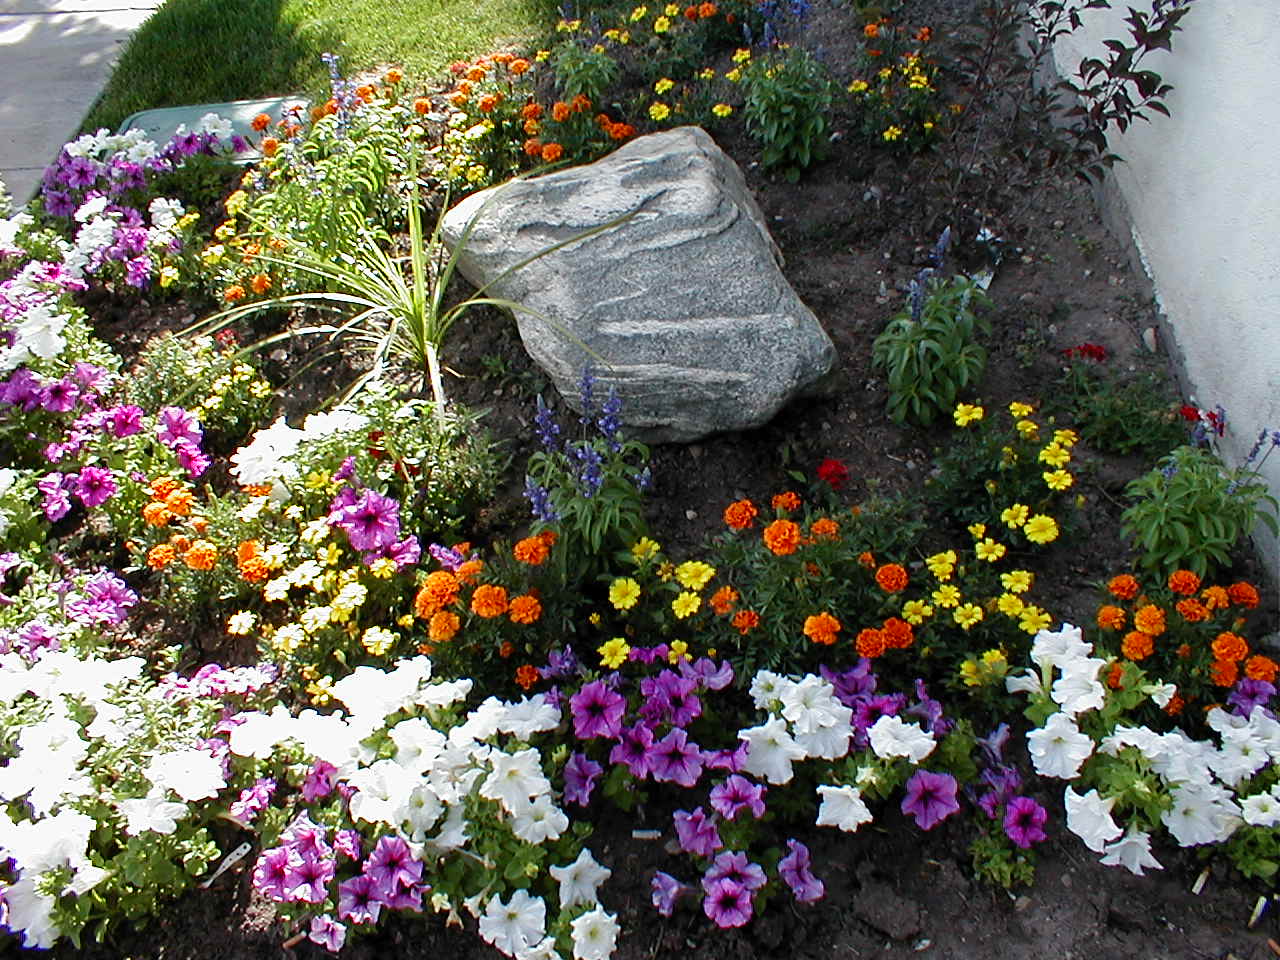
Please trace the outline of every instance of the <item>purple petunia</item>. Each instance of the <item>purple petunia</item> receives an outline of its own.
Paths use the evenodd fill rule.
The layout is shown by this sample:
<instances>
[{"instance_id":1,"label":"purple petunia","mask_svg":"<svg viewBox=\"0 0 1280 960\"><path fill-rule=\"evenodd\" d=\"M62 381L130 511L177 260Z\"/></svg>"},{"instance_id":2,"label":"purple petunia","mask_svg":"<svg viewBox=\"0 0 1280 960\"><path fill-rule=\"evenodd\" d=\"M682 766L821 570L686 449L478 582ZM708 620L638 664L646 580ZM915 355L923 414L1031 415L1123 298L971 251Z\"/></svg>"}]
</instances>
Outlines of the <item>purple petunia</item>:
<instances>
[{"instance_id":1,"label":"purple petunia","mask_svg":"<svg viewBox=\"0 0 1280 960\"><path fill-rule=\"evenodd\" d=\"M672 817L681 848L686 852L697 856L710 857L723 845L714 820L708 819L703 808L700 806L691 813L683 810L677 810Z\"/></svg>"},{"instance_id":2,"label":"purple petunia","mask_svg":"<svg viewBox=\"0 0 1280 960\"><path fill-rule=\"evenodd\" d=\"M311 803L328 796L333 791L337 769L333 764L323 760L317 760L306 774L301 790L303 798L306 802Z\"/></svg>"},{"instance_id":3,"label":"purple petunia","mask_svg":"<svg viewBox=\"0 0 1280 960\"><path fill-rule=\"evenodd\" d=\"M295 849L289 850L288 869L284 882L286 899L291 902L319 903L324 901L328 895L328 887L336 873L336 863L332 856L304 856Z\"/></svg>"},{"instance_id":4,"label":"purple petunia","mask_svg":"<svg viewBox=\"0 0 1280 960\"><path fill-rule=\"evenodd\" d=\"M379 839L364 867L364 873L372 878L380 891L380 898L385 902L402 888L412 887L420 883L424 864L414 856L408 844L402 837L389 835Z\"/></svg>"},{"instance_id":5,"label":"purple petunia","mask_svg":"<svg viewBox=\"0 0 1280 960\"><path fill-rule=\"evenodd\" d=\"M854 668L841 672L833 671L825 665L820 666L820 675L833 686L837 698L844 705L851 708L856 706L860 698L872 696L876 688L877 679L872 669L872 661L868 658L862 657Z\"/></svg>"},{"instance_id":6,"label":"purple petunia","mask_svg":"<svg viewBox=\"0 0 1280 960\"><path fill-rule=\"evenodd\" d=\"M269 778L258 778L252 786L242 790L237 800L230 805L229 810L230 815L245 823L251 823L261 811L269 804L277 786L276 780Z\"/></svg>"},{"instance_id":7,"label":"purple petunia","mask_svg":"<svg viewBox=\"0 0 1280 960\"><path fill-rule=\"evenodd\" d=\"M618 737L618 743L611 749L609 760L610 764L625 764L633 776L642 780L648 776L651 770L650 752L653 742L653 729L642 723L634 726L621 728Z\"/></svg>"},{"instance_id":8,"label":"purple petunia","mask_svg":"<svg viewBox=\"0 0 1280 960\"><path fill-rule=\"evenodd\" d=\"M663 917L671 917L680 896L689 888L665 872L658 871L651 880L651 900L654 906Z\"/></svg>"},{"instance_id":9,"label":"purple petunia","mask_svg":"<svg viewBox=\"0 0 1280 960\"><path fill-rule=\"evenodd\" d=\"M670 730L666 736L653 744L649 751L650 772L655 780L662 782L673 782L685 787L693 787L702 773L701 752L697 745L689 741L685 731L677 727Z\"/></svg>"},{"instance_id":10,"label":"purple petunia","mask_svg":"<svg viewBox=\"0 0 1280 960\"><path fill-rule=\"evenodd\" d=\"M161 409L157 417L157 437L166 447L175 448L179 442L184 441L198 445L203 441L202 428L196 416L186 409L176 406L169 406Z\"/></svg>"},{"instance_id":11,"label":"purple petunia","mask_svg":"<svg viewBox=\"0 0 1280 960\"><path fill-rule=\"evenodd\" d=\"M394 545L400 536L399 502L394 499L367 489L356 502L343 510L338 526L346 531L353 549L363 552L376 550Z\"/></svg>"},{"instance_id":12,"label":"purple petunia","mask_svg":"<svg viewBox=\"0 0 1280 960\"><path fill-rule=\"evenodd\" d=\"M713 787L710 793L710 801L712 808L727 820L734 820L745 811L749 811L754 819L760 819L765 813L764 795L767 789L762 785L756 784L738 774L733 774L723 782Z\"/></svg>"},{"instance_id":13,"label":"purple petunia","mask_svg":"<svg viewBox=\"0 0 1280 960\"><path fill-rule=\"evenodd\" d=\"M621 729L621 720L625 707L625 699L601 681L593 681L584 686L570 698L570 703L576 736L584 740L596 737L617 738Z\"/></svg>"},{"instance_id":14,"label":"purple petunia","mask_svg":"<svg viewBox=\"0 0 1280 960\"><path fill-rule=\"evenodd\" d=\"M257 860L253 871L252 880L254 888L265 897L280 902L286 901L285 885L289 870L289 850L283 846L264 850Z\"/></svg>"},{"instance_id":15,"label":"purple petunia","mask_svg":"<svg viewBox=\"0 0 1280 960\"><path fill-rule=\"evenodd\" d=\"M564 792L565 802L585 807L589 802L597 779L603 771L603 767L582 753L576 752L564 766L565 783Z\"/></svg>"},{"instance_id":16,"label":"purple petunia","mask_svg":"<svg viewBox=\"0 0 1280 960\"><path fill-rule=\"evenodd\" d=\"M99 506L117 494L118 488L110 468L86 466L80 472L75 482L75 494L88 509Z\"/></svg>"},{"instance_id":17,"label":"purple petunia","mask_svg":"<svg viewBox=\"0 0 1280 960\"><path fill-rule=\"evenodd\" d=\"M918 827L923 830L930 830L940 822L959 810L959 804L956 798L957 783L954 777L945 773L936 773L920 769L907 782L901 808L904 814L913 816Z\"/></svg>"},{"instance_id":18,"label":"purple petunia","mask_svg":"<svg viewBox=\"0 0 1280 960\"><path fill-rule=\"evenodd\" d=\"M338 922L328 915L312 917L308 935L308 939L332 953L338 953L345 943L346 929L345 925Z\"/></svg>"},{"instance_id":19,"label":"purple petunia","mask_svg":"<svg viewBox=\"0 0 1280 960\"><path fill-rule=\"evenodd\" d=\"M1030 797L1020 796L1015 798L1008 804L1003 824L1006 834L1015 845L1022 849L1028 849L1034 844L1046 840L1046 834L1042 828L1047 819L1047 810Z\"/></svg>"},{"instance_id":20,"label":"purple petunia","mask_svg":"<svg viewBox=\"0 0 1280 960\"><path fill-rule=\"evenodd\" d=\"M702 883L705 892L710 889L710 885L721 880L728 879L744 887L751 893L766 885L767 879L762 868L748 859L745 853L738 851L726 851L717 855L706 872Z\"/></svg>"},{"instance_id":21,"label":"purple petunia","mask_svg":"<svg viewBox=\"0 0 1280 960\"><path fill-rule=\"evenodd\" d=\"M383 905L377 894L377 884L369 875L358 875L339 884L339 918L357 924L374 924L378 921Z\"/></svg>"},{"instance_id":22,"label":"purple petunia","mask_svg":"<svg viewBox=\"0 0 1280 960\"><path fill-rule=\"evenodd\" d=\"M822 880L814 876L811 870L811 859L809 849L802 843L793 839L787 839L787 846L790 852L779 861L778 867L779 875L790 888L798 901L807 903L817 901L825 895L825 886Z\"/></svg>"},{"instance_id":23,"label":"purple petunia","mask_svg":"<svg viewBox=\"0 0 1280 960\"><path fill-rule=\"evenodd\" d=\"M1264 680L1247 677L1242 677L1237 684L1228 698L1228 704L1238 716L1247 717L1251 714L1255 706L1261 706L1264 710L1268 710L1268 705L1276 692L1276 686Z\"/></svg>"},{"instance_id":24,"label":"purple petunia","mask_svg":"<svg viewBox=\"0 0 1280 960\"><path fill-rule=\"evenodd\" d=\"M705 914L723 929L740 927L750 921L753 915L751 894L746 888L730 879L719 879L704 887L705 894L703 904Z\"/></svg>"},{"instance_id":25,"label":"purple petunia","mask_svg":"<svg viewBox=\"0 0 1280 960\"><path fill-rule=\"evenodd\" d=\"M138 595L112 573L103 571L86 581L81 594L67 603L66 608L68 615L77 622L87 626L111 625L116 626L127 620L128 612L138 601Z\"/></svg>"}]
</instances>

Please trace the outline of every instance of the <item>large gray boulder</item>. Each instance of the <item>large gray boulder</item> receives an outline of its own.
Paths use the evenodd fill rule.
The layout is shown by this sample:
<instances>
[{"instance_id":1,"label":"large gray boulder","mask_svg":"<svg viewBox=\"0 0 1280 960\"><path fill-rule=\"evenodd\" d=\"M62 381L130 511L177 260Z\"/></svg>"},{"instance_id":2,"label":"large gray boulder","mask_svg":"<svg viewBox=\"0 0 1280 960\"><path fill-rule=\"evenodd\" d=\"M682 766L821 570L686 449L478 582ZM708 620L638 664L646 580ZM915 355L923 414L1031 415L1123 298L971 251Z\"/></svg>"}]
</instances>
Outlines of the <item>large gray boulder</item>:
<instances>
[{"instance_id":1,"label":"large gray boulder","mask_svg":"<svg viewBox=\"0 0 1280 960\"><path fill-rule=\"evenodd\" d=\"M505 185L472 195L446 214L443 234L452 250L473 217L476 221L460 255L459 271L478 287L542 250L635 210L626 222L550 253L492 284L486 293L520 303L535 313L517 312L518 328L526 349L570 404L575 405L583 365L594 364L602 393L614 386L623 402L622 417L631 435L650 441L688 441L714 433L759 427L831 369L834 347L813 313L800 301L781 272L781 258L739 168L700 128L686 127L639 138L595 163Z\"/></svg>"}]
</instances>

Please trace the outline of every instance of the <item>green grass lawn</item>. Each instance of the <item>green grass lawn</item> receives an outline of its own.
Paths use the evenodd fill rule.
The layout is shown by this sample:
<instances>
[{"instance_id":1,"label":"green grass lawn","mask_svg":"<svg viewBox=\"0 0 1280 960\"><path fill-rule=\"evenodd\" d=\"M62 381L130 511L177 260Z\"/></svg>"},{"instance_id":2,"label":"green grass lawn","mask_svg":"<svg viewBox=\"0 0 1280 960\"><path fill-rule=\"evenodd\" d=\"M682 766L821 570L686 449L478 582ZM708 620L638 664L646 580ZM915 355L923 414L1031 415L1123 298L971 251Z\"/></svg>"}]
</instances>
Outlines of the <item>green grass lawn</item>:
<instances>
[{"instance_id":1,"label":"green grass lawn","mask_svg":"<svg viewBox=\"0 0 1280 960\"><path fill-rule=\"evenodd\" d=\"M168 0L131 38L105 91L85 121L84 129L116 128L125 117L142 109L300 93L318 95L327 90L327 73L319 54L329 51L339 54L344 75L391 64L401 66L414 87L435 80L443 67L455 59L472 56L538 36L556 22L555 0Z\"/></svg>"}]
</instances>

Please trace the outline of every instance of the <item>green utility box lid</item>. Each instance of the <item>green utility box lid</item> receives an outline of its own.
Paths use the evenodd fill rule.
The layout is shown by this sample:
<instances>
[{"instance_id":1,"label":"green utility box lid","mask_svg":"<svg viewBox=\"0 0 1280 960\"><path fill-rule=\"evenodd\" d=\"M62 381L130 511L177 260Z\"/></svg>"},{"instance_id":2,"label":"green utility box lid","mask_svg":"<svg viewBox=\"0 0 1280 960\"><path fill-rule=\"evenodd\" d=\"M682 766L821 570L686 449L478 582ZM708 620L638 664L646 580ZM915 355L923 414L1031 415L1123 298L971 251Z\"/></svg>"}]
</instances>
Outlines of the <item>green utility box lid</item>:
<instances>
[{"instance_id":1,"label":"green utility box lid","mask_svg":"<svg viewBox=\"0 0 1280 960\"><path fill-rule=\"evenodd\" d=\"M309 101L299 97L277 97L264 99L201 104L153 109L137 112L126 118L116 132L122 134L132 129L142 129L153 142L162 144L171 138L181 125L193 130L205 114L214 113L231 121L233 132L246 138L253 146L250 151L237 155L237 162L251 162L261 158L256 146L261 136L250 127L254 117L263 113L269 114L274 124L283 114L296 106L301 108L304 119L309 108Z\"/></svg>"}]
</instances>

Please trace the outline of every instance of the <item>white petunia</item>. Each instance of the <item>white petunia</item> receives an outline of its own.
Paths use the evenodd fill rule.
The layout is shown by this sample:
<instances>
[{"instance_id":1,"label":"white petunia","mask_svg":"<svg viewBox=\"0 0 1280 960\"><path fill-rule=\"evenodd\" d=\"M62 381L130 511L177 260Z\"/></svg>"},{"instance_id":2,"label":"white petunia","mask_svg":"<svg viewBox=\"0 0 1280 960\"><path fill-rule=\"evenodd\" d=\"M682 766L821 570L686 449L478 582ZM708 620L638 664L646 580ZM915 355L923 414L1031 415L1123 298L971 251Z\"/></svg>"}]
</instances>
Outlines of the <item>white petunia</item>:
<instances>
[{"instance_id":1,"label":"white petunia","mask_svg":"<svg viewBox=\"0 0 1280 960\"><path fill-rule=\"evenodd\" d=\"M1121 835L1123 831L1114 821L1110 813L1115 803L1115 797L1102 798L1094 788L1082 796L1075 793L1071 786L1067 786L1064 795L1068 829L1082 840L1090 850L1101 853L1107 844Z\"/></svg>"},{"instance_id":2,"label":"white petunia","mask_svg":"<svg viewBox=\"0 0 1280 960\"><path fill-rule=\"evenodd\" d=\"M350 799L350 812L353 819L396 826L400 825L407 817L407 800L420 779L391 759L382 759L368 767L358 771L348 778L348 784L357 791Z\"/></svg>"},{"instance_id":3,"label":"white petunia","mask_svg":"<svg viewBox=\"0 0 1280 960\"><path fill-rule=\"evenodd\" d=\"M1123 866L1136 875L1144 875L1144 869L1163 869L1161 865L1150 852L1150 835L1131 825L1123 838L1108 845L1100 862L1105 865L1114 865Z\"/></svg>"},{"instance_id":4,"label":"white petunia","mask_svg":"<svg viewBox=\"0 0 1280 960\"><path fill-rule=\"evenodd\" d=\"M560 907L563 909L576 904L594 904L598 902L597 893L598 887L611 877L611 870L599 864L588 849L584 847L574 862L564 866L552 866L549 870L550 874L559 884Z\"/></svg>"},{"instance_id":5,"label":"white petunia","mask_svg":"<svg viewBox=\"0 0 1280 960\"><path fill-rule=\"evenodd\" d=\"M780 690L781 712L783 717L790 722L796 734L811 733L823 727L832 726L836 719L836 707L842 706L834 695L834 690L830 683L810 673L798 681L788 683Z\"/></svg>"},{"instance_id":6,"label":"white petunia","mask_svg":"<svg viewBox=\"0 0 1280 960\"><path fill-rule=\"evenodd\" d=\"M869 731L870 745L877 756L883 759L905 757L917 764L931 753L936 745L932 736L916 723L906 723L896 716L885 715L878 718Z\"/></svg>"},{"instance_id":7,"label":"white petunia","mask_svg":"<svg viewBox=\"0 0 1280 960\"><path fill-rule=\"evenodd\" d=\"M749 692L757 708L764 710L770 709L770 705L778 699L783 688L789 681L784 677L769 670L759 670L753 679L749 688Z\"/></svg>"},{"instance_id":8,"label":"white petunia","mask_svg":"<svg viewBox=\"0 0 1280 960\"><path fill-rule=\"evenodd\" d=\"M1171 791L1172 806L1161 814L1161 821L1182 847L1224 842L1240 824L1240 809L1231 798L1232 793L1217 783L1176 784Z\"/></svg>"},{"instance_id":9,"label":"white petunia","mask_svg":"<svg viewBox=\"0 0 1280 960\"><path fill-rule=\"evenodd\" d=\"M774 784L785 784L793 778L792 761L805 759L806 753L787 732L785 721L781 717L773 716L765 724L739 731L738 739L747 742L747 755L742 766L743 770Z\"/></svg>"},{"instance_id":10,"label":"white petunia","mask_svg":"<svg viewBox=\"0 0 1280 960\"><path fill-rule=\"evenodd\" d=\"M870 822L873 818L858 789L852 786L840 786L822 785L817 788L821 803L816 822L817 826L833 826L847 832L855 832L862 823Z\"/></svg>"},{"instance_id":11,"label":"white petunia","mask_svg":"<svg viewBox=\"0 0 1280 960\"><path fill-rule=\"evenodd\" d=\"M499 801L508 812L515 813L527 806L531 797L548 793L551 786L541 769L539 752L530 748L513 754L495 751L490 757L492 771L480 786L480 795L486 798Z\"/></svg>"},{"instance_id":12,"label":"white petunia","mask_svg":"<svg viewBox=\"0 0 1280 960\"><path fill-rule=\"evenodd\" d=\"M1069 662L1086 657L1092 650L1092 644L1083 642L1081 629L1065 622L1059 631L1040 630L1033 641L1030 657L1042 671L1050 667L1062 668Z\"/></svg>"},{"instance_id":13,"label":"white petunia","mask_svg":"<svg viewBox=\"0 0 1280 960\"><path fill-rule=\"evenodd\" d=\"M1268 792L1264 792L1246 797L1241 800L1240 804L1244 821L1251 825L1261 827L1273 827L1280 826L1280 799Z\"/></svg>"},{"instance_id":14,"label":"white petunia","mask_svg":"<svg viewBox=\"0 0 1280 960\"><path fill-rule=\"evenodd\" d=\"M287 460L296 453L305 433L290 427L282 416L270 425L255 432L249 443L235 452L231 458L233 464L232 473L242 486L269 484L296 476L296 468Z\"/></svg>"},{"instance_id":15,"label":"white petunia","mask_svg":"<svg viewBox=\"0 0 1280 960\"><path fill-rule=\"evenodd\" d=\"M445 736L431 725L425 718L412 718L398 723L389 730L389 736L397 748L394 757L394 761L411 773L422 774L429 770L436 758L445 747L447 743Z\"/></svg>"},{"instance_id":16,"label":"white petunia","mask_svg":"<svg viewBox=\"0 0 1280 960\"><path fill-rule=\"evenodd\" d=\"M479 933L483 939L505 954L513 956L528 949L541 941L545 935L545 903L541 898L533 897L525 890L517 890L512 895L509 903L504 903L497 895L488 901L485 912L479 919Z\"/></svg>"},{"instance_id":17,"label":"white petunia","mask_svg":"<svg viewBox=\"0 0 1280 960\"><path fill-rule=\"evenodd\" d=\"M570 923L573 941L573 955L576 960L606 960L614 952L620 928L615 915L606 913L601 906L580 916Z\"/></svg>"},{"instance_id":18,"label":"white petunia","mask_svg":"<svg viewBox=\"0 0 1280 960\"><path fill-rule=\"evenodd\" d=\"M499 731L511 734L521 740L528 741L533 734L553 730L558 726L561 718L561 711L547 702L544 694L537 694L531 698L522 698L520 702L515 704L508 704L505 714L498 727Z\"/></svg>"},{"instance_id":19,"label":"white petunia","mask_svg":"<svg viewBox=\"0 0 1280 960\"><path fill-rule=\"evenodd\" d=\"M56 904L55 899L36 890L36 876L23 874L16 882L4 888L4 898L7 909L5 924L12 931L20 932L24 946L29 948L50 949L61 935L51 915Z\"/></svg>"},{"instance_id":20,"label":"white petunia","mask_svg":"<svg viewBox=\"0 0 1280 960\"><path fill-rule=\"evenodd\" d=\"M1006 691L1012 694L1024 693L1036 696L1045 692L1041 677L1033 671L1027 670L1021 674L1007 676L1005 680Z\"/></svg>"},{"instance_id":21,"label":"white petunia","mask_svg":"<svg viewBox=\"0 0 1280 960\"><path fill-rule=\"evenodd\" d=\"M175 831L178 820L185 818L190 810L186 804L165 800L158 796L126 799L119 802L118 807L126 818L125 832L132 837L145 832L153 832L168 835Z\"/></svg>"},{"instance_id":22,"label":"white petunia","mask_svg":"<svg viewBox=\"0 0 1280 960\"><path fill-rule=\"evenodd\" d=\"M145 772L148 780L161 789L170 789L185 800L192 801L213 798L226 784L221 762L205 751L194 749L185 749L162 754L152 759Z\"/></svg>"},{"instance_id":23,"label":"white petunia","mask_svg":"<svg viewBox=\"0 0 1280 960\"><path fill-rule=\"evenodd\" d=\"M445 809L441 801L428 782L419 782L410 792L402 806L403 822L408 824L409 833L415 842L420 842L426 834L439 820Z\"/></svg>"},{"instance_id":24,"label":"white petunia","mask_svg":"<svg viewBox=\"0 0 1280 960\"><path fill-rule=\"evenodd\" d=\"M1078 657L1061 664L1062 675L1052 685L1051 698L1061 706L1062 711L1072 717L1091 709L1099 709L1105 704L1105 688L1097 679L1098 672L1107 662L1098 658Z\"/></svg>"},{"instance_id":25,"label":"white petunia","mask_svg":"<svg viewBox=\"0 0 1280 960\"><path fill-rule=\"evenodd\" d=\"M1042 776L1051 776L1070 780L1078 774L1081 765L1092 753L1094 744L1091 738L1080 732L1073 719L1063 713L1054 713L1043 727L1027 733L1028 751L1032 757L1036 772Z\"/></svg>"}]
</instances>

